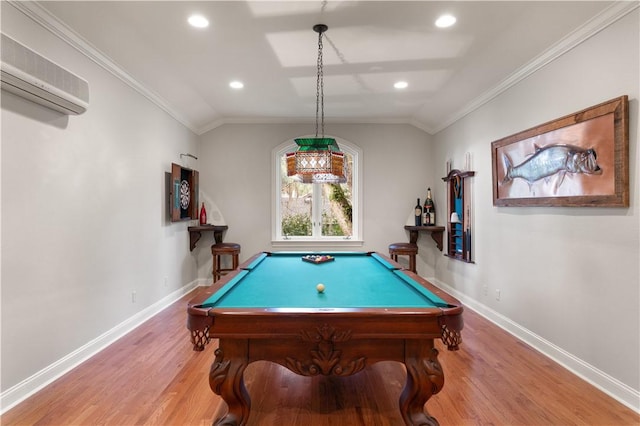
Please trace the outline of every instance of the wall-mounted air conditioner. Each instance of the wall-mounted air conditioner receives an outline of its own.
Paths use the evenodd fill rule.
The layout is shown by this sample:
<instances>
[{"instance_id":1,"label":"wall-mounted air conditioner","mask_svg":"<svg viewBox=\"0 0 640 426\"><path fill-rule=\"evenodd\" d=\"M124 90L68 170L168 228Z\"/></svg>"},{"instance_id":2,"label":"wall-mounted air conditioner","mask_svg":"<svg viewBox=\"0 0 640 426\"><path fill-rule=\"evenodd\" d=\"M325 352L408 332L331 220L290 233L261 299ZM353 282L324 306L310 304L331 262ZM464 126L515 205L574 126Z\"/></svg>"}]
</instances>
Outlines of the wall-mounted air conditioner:
<instances>
[{"instance_id":1,"label":"wall-mounted air conditioner","mask_svg":"<svg viewBox=\"0 0 640 426\"><path fill-rule=\"evenodd\" d=\"M89 89L87 81L74 74L19 43L6 35L1 34L1 61L0 65L1 75L1 88L37 103L66 114L82 114L88 108L89 96Z\"/></svg>"}]
</instances>

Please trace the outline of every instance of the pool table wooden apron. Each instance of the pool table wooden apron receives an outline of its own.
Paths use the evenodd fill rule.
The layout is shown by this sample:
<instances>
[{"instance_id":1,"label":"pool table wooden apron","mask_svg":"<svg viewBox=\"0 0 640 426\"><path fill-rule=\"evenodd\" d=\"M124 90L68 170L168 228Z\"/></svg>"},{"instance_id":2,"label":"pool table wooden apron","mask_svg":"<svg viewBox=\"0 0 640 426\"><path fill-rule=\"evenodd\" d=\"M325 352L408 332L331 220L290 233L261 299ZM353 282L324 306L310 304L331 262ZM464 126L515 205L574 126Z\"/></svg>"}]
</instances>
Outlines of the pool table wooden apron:
<instances>
[{"instance_id":1,"label":"pool table wooden apron","mask_svg":"<svg viewBox=\"0 0 640 426\"><path fill-rule=\"evenodd\" d=\"M438 421L423 408L430 396L441 390L444 384L444 376L434 344L434 339L440 338L449 350L457 350L461 340L463 306L455 299L409 271L402 271L447 303L447 307L415 308L315 308L293 309L265 308L255 309L202 307L202 303L216 291L205 291L188 304L188 327L195 350L202 350L210 338L219 338L219 343L210 372L209 380L211 389L228 404L228 413L215 421L214 425L245 425L250 411L250 398L244 384L243 373L249 363L261 360L275 362L302 376L328 375L345 376L357 373L367 366L380 361L397 361L406 365L407 381L400 397L400 411L406 425L437 425ZM241 268L249 265L261 255L256 255L243 264ZM234 274L226 277L222 285L233 279ZM385 257L392 265L400 266Z\"/></svg>"}]
</instances>

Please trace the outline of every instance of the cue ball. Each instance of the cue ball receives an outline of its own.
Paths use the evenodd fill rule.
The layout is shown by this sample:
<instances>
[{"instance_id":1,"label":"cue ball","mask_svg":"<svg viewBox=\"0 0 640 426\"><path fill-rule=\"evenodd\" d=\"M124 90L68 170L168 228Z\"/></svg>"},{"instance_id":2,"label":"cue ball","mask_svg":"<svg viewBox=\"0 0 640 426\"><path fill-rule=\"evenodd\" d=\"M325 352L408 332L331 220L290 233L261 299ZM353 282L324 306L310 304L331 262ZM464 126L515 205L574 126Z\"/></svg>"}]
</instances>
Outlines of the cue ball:
<instances>
[{"instance_id":1,"label":"cue ball","mask_svg":"<svg viewBox=\"0 0 640 426\"><path fill-rule=\"evenodd\" d=\"M323 293L325 289L325 288L324 284L320 283L318 284L317 284L316 288L319 293Z\"/></svg>"}]
</instances>

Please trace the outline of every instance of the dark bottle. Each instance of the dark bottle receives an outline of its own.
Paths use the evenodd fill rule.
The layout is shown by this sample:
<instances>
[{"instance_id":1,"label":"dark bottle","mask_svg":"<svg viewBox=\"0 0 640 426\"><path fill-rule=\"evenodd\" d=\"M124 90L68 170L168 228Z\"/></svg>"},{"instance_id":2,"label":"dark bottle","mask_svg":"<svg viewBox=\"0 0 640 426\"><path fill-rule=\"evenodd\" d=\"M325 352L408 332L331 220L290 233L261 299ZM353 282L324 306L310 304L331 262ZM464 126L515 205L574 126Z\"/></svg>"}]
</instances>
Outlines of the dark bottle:
<instances>
[{"instance_id":1,"label":"dark bottle","mask_svg":"<svg viewBox=\"0 0 640 426\"><path fill-rule=\"evenodd\" d=\"M425 211L424 216L424 220L428 223L424 223L424 225L432 226L436 226L436 215L435 206L434 202L432 198L431 190L432 189L428 188L427 197L425 201L424 210Z\"/></svg>"},{"instance_id":2,"label":"dark bottle","mask_svg":"<svg viewBox=\"0 0 640 426\"><path fill-rule=\"evenodd\" d=\"M420 199L418 197L417 201L417 205L415 207L415 224L416 226L420 226L422 222L422 208L420 203Z\"/></svg>"}]
</instances>

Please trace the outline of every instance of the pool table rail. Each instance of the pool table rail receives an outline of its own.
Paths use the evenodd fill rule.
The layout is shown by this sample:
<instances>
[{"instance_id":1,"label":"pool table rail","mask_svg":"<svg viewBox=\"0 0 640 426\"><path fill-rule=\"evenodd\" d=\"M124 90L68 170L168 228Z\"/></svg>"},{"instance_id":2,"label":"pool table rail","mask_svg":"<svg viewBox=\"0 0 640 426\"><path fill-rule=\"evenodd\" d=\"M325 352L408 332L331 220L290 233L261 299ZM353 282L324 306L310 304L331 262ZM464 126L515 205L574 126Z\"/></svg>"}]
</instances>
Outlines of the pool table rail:
<instances>
[{"instance_id":1,"label":"pool table rail","mask_svg":"<svg viewBox=\"0 0 640 426\"><path fill-rule=\"evenodd\" d=\"M443 307L421 308L413 307L377 308L221 308L202 306L214 293L222 291L240 275L252 268L270 252L256 254L241 264L238 271L227 275L215 285L202 290L188 305L187 327L191 333L191 340L194 351L202 351L211 340L210 331L215 324L215 337L240 336L251 338L266 338L274 335L294 337L299 335L300 327L305 321L318 322L334 321L348 323L354 336L365 338L373 336L388 338L440 338L449 350L457 350L462 341L461 332L463 328L463 308L459 301L410 270L402 270L406 275L449 305ZM377 255L393 265L398 264L384 255Z\"/></svg>"}]
</instances>

